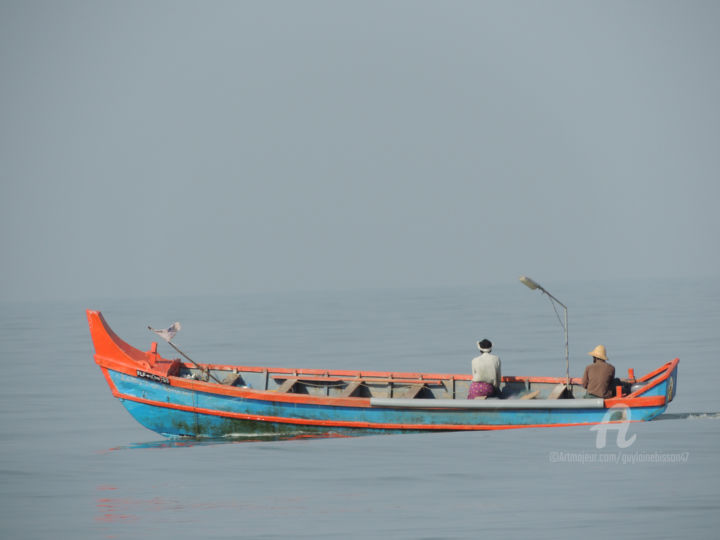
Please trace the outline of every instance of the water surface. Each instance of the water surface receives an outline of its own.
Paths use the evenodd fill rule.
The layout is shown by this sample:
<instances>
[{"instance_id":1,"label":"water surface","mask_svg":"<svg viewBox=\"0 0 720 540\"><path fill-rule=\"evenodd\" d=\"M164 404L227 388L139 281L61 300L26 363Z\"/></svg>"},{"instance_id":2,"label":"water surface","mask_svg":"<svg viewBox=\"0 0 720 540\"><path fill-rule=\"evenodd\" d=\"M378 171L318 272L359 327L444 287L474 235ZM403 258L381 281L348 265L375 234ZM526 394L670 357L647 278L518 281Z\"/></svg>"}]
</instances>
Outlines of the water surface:
<instances>
[{"instance_id":1,"label":"water surface","mask_svg":"<svg viewBox=\"0 0 720 540\"><path fill-rule=\"evenodd\" d=\"M145 326L161 327L179 319L184 327L175 341L197 361L271 366L451 372L468 371L476 339L490 338L502 360L504 374L562 376L565 370L562 331L549 301L517 284L471 289L405 290L259 294L224 298L120 299L0 305L0 352L3 380L0 396L0 536L7 538L324 538L378 536L398 538L476 538L480 529L484 535L534 538L631 536L635 538L715 538L720 521L720 403L714 386L720 374L717 351L720 323L720 287L712 284L685 281L627 282L544 284L569 306L571 375L580 376L592 347L603 342L619 374L632 367L638 376L677 356L681 359L676 400L659 420L630 427L635 443L620 449L611 433L606 448L596 448L596 434L585 427L488 432L273 439L255 436L233 441L169 441L139 426L113 397L93 360L84 309L101 309L114 330L130 343L146 349L153 338Z\"/></svg>"}]
</instances>

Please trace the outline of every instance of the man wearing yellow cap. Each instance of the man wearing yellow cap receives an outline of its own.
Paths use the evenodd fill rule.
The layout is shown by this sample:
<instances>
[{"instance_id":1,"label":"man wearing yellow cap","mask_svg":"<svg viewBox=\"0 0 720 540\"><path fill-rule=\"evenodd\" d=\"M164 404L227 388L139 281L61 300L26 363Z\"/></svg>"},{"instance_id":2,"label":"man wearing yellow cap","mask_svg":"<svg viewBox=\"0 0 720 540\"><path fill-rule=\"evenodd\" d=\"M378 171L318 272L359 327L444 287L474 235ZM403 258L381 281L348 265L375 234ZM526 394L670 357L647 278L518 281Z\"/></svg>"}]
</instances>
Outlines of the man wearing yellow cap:
<instances>
[{"instance_id":1,"label":"man wearing yellow cap","mask_svg":"<svg viewBox=\"0 0 720 540\"><path fill-rule=\"evenodd\" d=\"M606 348L602 345L598 345L594 350L588 353L594 359L592 364L588 365L585 370L582 381L582 385L586 389L590 397L603 398L609 398L613 396L613 390L612 386L615 376L615 369L613 365L608 362Z\"/></svg>"}]
</instances>

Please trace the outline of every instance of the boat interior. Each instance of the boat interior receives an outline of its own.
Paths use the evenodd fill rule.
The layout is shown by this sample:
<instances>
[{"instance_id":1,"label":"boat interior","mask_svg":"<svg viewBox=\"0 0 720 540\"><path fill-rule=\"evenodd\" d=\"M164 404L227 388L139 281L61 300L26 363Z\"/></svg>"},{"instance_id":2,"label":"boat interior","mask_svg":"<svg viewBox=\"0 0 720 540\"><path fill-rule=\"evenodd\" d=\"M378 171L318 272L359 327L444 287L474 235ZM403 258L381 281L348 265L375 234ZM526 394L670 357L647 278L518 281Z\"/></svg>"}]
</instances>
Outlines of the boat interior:
<instances>
[{"instance_id":1,"label":"boat interior","mask_svg":"<svg viewBox=\"0 0 720 540\"><path fill-rule=\"evenodd\" d=\"M175 376L261 391L303 394L324 397L347 398L351 397L421 399L466 399L471 381L469 375L346 371L294 370L252 367L216 366L195 366L183 363L178 366ZM518 377L508 376L503 378L499 394L486 399L576 399L591 398L581 384L581 379L572 378L568 387L564 378L534 377ZM623 396L640 387L643 383L634 383L630 380L617 381Z\"/></svg>"}]
</instances>

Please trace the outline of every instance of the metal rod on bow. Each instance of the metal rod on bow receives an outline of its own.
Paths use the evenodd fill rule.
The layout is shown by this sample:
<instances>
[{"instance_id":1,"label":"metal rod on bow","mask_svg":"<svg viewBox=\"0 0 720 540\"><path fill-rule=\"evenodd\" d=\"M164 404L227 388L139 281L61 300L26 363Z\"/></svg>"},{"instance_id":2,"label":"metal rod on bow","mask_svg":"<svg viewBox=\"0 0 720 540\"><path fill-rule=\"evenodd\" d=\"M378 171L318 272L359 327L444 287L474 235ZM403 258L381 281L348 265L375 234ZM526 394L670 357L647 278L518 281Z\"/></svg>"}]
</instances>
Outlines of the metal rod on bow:
<instances>
[{"instance_id":1,"label":"metal rod on bow","mask_svg":"<svg viewBox=\"0 0 720 540\"><path fill-rule=\"evenodd\" d=\"M172 342L172 339L181 328L180 322L174 322L169 328L159 330L148 326L149 330L155 333L165 340L170 346L202 372L207 374L209 378L211 378L218 383L223 384L210 372L209 368L206 368L200 365L181 350Z\"/></svg>"}]
</instances>

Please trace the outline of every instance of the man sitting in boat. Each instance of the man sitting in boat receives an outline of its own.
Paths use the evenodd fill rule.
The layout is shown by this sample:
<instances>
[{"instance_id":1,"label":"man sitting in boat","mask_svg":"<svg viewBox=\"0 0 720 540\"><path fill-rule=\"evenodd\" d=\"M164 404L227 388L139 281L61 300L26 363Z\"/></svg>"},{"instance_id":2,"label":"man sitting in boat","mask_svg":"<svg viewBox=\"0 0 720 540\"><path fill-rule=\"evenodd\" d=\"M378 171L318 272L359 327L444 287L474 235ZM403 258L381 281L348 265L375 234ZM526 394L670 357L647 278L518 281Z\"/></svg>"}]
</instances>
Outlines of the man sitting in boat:
<instances>
[{"instance_id":1,"label":"man sitting in boat","mask_svg":"<svg viewBox=\"0 0 720 540\"><path fill-rule=\"evenodd\" d=\"M588 353L594 359L592 364L588 365L585 370L582 380L583 387L587 389L588 397L603 398L609 398L613 396L613 383L615 379L615 369L613 365L608 362L606 348L602 345L598 345L594 350Z\"/></svg>"},{"instance_id":2,"label":"man sitting in boat","mask_svg":"<svg viewBox=\"0 0 720 540\"><path fill-rule=\"evenodd\" d=\"M491 354L492 344L489 340L485 339L477 343L478 348L482 354L474 358L471 363L472 369L472 382L469 389L468 399L474 399L478 398L489 397L499 392L499 387L501 380L501 361L497 355Z\"/></svg>"}]
</instances>

